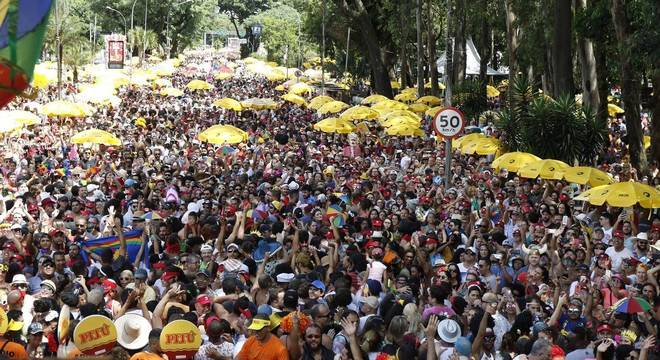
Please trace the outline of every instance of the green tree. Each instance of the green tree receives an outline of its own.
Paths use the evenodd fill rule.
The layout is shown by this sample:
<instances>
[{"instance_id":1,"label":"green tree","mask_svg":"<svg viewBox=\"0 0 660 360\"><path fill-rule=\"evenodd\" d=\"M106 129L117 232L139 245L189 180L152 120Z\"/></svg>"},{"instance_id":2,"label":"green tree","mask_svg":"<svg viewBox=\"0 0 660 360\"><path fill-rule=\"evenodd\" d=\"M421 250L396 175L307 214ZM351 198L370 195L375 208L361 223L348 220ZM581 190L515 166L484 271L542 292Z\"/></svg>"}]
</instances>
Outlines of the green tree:
<instances>
[{"instance_id":1,"label":"green tree","mask_svg":"<svg viewBox=\"0 0 660 360\"><path fill-rule=\"evenodd\" d=\"M251 17L245 20L245 25L249 27L258 23L263 25L261 37L261 42L268 52L268 59L282 64L285 54L288 50L288 60L292 60L296 58L299 50L298 31L298 24L299 14L297 10L287 5L281 5L281 4ZM291 63L291 61L286 62Z\"/></svg>"},{"instance_id":2,"label":"green tree","mask_svg":"<svg viewBox=\"0 0 660 360\"><path fill-rule=\"evenodd\" d=\"M245 21L251 16L270 8L270 0L218 0L217 6L221 12L226 14L229 18L234 27L237 37L240 37L239 25L243 26Z\"/></svg>"}]
</instances>

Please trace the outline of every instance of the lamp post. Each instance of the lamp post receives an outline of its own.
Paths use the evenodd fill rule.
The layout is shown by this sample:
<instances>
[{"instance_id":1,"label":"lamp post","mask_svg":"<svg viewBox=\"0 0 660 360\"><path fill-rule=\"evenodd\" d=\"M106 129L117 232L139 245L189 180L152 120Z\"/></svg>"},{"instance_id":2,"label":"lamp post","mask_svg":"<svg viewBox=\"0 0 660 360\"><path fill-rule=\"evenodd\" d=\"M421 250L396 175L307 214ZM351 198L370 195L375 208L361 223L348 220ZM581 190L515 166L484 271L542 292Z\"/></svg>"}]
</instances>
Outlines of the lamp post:
<instances>
[{"instance_id":1,"label":"lamp post","mask_svg":"<svg viewBox=\"0 0 660 360\"><path fill-rule=\"evenodd\" d=\"M147 24L148 4L149 0L145 0L144 22L143 43L143 47L141 61L144 61L146 56L146 51L147 31Z\"/></svg>"},{"instance_id":2,"label":"lamp post","mask_svg":"<svg viewBox=\"0 0 660 360\"><path fill-rule=\"evenodd\" d=\"M118 13L121 17L124 23L124 34L126 38L127 36L127 22L125 17L120 11L109 6L106 6L105 8L111 11Z\"/></svg>"},{"instance_id":3,"label":"lamp post","mask_svg":"<svg viewBox=\"0 0 660 360\"><path fill-rule=\"evenodd\" d=\"M134 12L135 6L138 0L134 0L131 10L130 27L132 33L132 37L130 47L130 56L132 60L133 49L135 44L135 35L133 29L134 31Z\"/></svg>"}]
</instances>

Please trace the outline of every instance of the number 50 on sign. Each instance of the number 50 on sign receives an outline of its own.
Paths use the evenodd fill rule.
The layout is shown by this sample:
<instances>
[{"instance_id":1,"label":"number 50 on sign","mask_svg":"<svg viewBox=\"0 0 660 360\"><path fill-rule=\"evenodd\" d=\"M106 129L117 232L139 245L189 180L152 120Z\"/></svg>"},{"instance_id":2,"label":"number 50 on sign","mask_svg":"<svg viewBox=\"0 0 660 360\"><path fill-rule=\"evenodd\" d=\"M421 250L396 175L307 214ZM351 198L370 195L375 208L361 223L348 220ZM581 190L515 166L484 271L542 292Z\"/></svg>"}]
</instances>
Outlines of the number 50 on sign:
<instances>
[{"instance_id":1,"label":"number 50 on sign","mask_svg":"<svg viewBox=\"0 0 660 360\"><path fill-rule=\"evenodd\" d=\"M463 115L461 111L453 107L446 107L437 113L433 119L433 125L436 132L439 135L450 139L456 137L464 128L465 124Z\"/></svg>"}]
</instances>

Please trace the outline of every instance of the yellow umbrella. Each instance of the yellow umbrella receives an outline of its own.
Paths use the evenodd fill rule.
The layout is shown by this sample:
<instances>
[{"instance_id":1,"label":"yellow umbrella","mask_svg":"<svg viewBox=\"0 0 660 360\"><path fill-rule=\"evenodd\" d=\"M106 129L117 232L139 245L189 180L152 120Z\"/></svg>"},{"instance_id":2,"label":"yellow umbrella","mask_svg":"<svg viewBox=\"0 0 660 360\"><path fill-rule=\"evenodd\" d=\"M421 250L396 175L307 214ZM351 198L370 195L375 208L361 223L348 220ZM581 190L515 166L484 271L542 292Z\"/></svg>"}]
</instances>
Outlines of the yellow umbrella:
<instances>
[{"instance_id":1,"label":"yellow umbrella","mask_svg":"<svg viewBox=\"0 0 660 360\"><path fill-rule=\"evenodd\" d=\"M607 185L613 183L614 181L610 175L605 172L595 168L591 167L572 167L564 170L563 178L567 181L572 183L583 184L588 184L594 187L602 185Z\"/></svg>"},{"instance_id":2,"label":"yellow umbrella","mask_svg":"<svg viewBox=\"0 0 660 360\"><path fill-rule=\"evenodd\" d=\"M324 114L332 114L337 113L349 107L349 105L341 101L338 101L334 100L324 104L318 109L318 113L323 115Z\"/></svg>"},{"instance_id":3,"label":"yellow umbrella","mask_svg":"<svg viewBox=\"0 0 660 360\"><path fill-rule=\"evenodd\" d=\"M594 205L600 206L606 202L611 206L618 207L631 207L638 204L645 208L653 208L660 207L660 191L650 186L636 182L622 182L599 186L581 194L574 199L577 200L585 200Z\"/></svg>"},{"instance_id":4,"label":"yellow umbrella","mask_svg":"<svg viewBox=\"0 0 660 360\"><path fill-rule=\"evenodd\" d=\"M154 81L154 84L159 87L172 87L172 83L170 80L162 78L159 78Z\"/></svg>"},{"instance_id":5,"label":"yellow umbrella","mask_svg":"<svg viewBox=\"0 0 660 360\"><path fill-rule=\"evenodd\" d=\"M401 94L412 94L417 95L417 88L415 87L409 87L400 91Z\"/></svg>"},{"instance_id":6,"label":"yellow umbrella","mask_svg":"<svg viewBox=\"0 0 660 360\"><path fill-rule=\"evenodd\" d=\"M285 74L279 71L272 71L266 75L267 80L272 81L270 82L280 81L286 79L286 78Z\"/></svg>"},{"instance_id":7,"label":"yellow umbrella","mask_svg":"<svg viewBox=\"0 0 660 360\"><path fill-rule=\"evenodd\" d=\"M406 124L399 124L401 125L394 126L386 129L385 132L387 135L394 136L414 136L419 137L424 136L424 131L415 126L410 125Z\"/></svg>"},{"instance_id":8,"label":"yellow umbrella","mask_svg":"<svg viewBox=\"0 0 660 360\"><path fill-rule=\"evenodd\" d=\"M76 103L69 101L62 100L52 101L53 102L48 103L41 107L40 112L44 115L49 116L72 117L84 117L88 115L87 111L88 109L81 104Z\"/></svg>"},{"instance_id":9,"label":"yellow umbrella","mask_svg":"<svg viewBox=\"0 0 660 360\"><path fill-rule=\"evenodd\" d=\"M121 141L115 135L106 131L98 129L90 129L81 132L75 135L71 138L71 142L77 144L101 144L111 146L121 146Z\"/></svg>"},{"instance_id":10,"label":"yellow umbrella","mask_svg":"<svg viewBox=\"0 0 660 360\"><path fill-rule=\"evenodd\" d=\"M647 135L644 135L643 138L643 145L644 149L648 149L651 145L651 137Z\"/></svg>"},{"instance_id":11,"label":"yellow umbrella","mask_svg":"<svg viewBox=\"0 0 660 360\"><path fill-rule=\"evenodd\" d=\"M406 116L396 116L388 119L381 123L382 126L387 128L392 127L396 127L402 125L413 126L419 128L420 124L420 120Z\"/></svg>"},{"instance_id":12,"label":"yellow umbrella","mask_svg":"<svg viewBox=\"0 0 660 360\"><path fill-rule=\"evenodd\" d=\"M312 92L313 90L311 86L305 83L301 82L293 84L289 88L289 92L298 95L300 95Z\"/></svg>"},{"instance_id":13,"label":"yellow umbrella","mask_svg":"<svg viewBox=\"0 0 660 360\"><path fill-rule=\"evenodd\" d=\"M431 108L426 111L425 110L425 115L432 117L433 117L440 111L445 107L443 106L437 106Z\"/></svg>"},{"instance_id":14,"label":"yellow umbrella","mask_svg":"<svg viewBox=\"0 0 660 360\"><path fill-rule=\"evenodd\" d=\"M615 114L621 114L625 113L625 110L614 104L608 104L608 113L610 117L613 117L617 115Z\"/></svg>"},{"instance_id":15,"label":"yellow umbrella","mask_svg":"<svg viewBox=\"0 0 660 360\"><path fill-rule=\"evenodd\" d=\"M277 85L275 88L276 91L286 91L286 90L283 84L279 84L281 85Z\"/></svg>"},{"instance_id":16,"label":"yellow umbrella","mask_svg":"<svg viewBox=\"0 0 660 360\"><path fill-rule=\"evenodd\" d=\"M375 104L382 101L389 100L388 98L382 95L378 94L375 94L368 96L361 101L361 104L365 105L374 104Z\"/></svg>"},{"instance_id":17,"label":"yellow umbrella","mask_svg":"<svg viewBox=\"0 0 660 360\"><path fill-rule=\"evenodd\" d=\"M544 159L537 161L531 162L520 168L517 172L519 176L527 178L534 178L539 177L543 179L548 179L559 180L563 178L564 170L568 169L570 166L563 161L551 159Z\"/></svg>"},{"instance_id":18,"label":"yellow umbrella","mask_svg":"<svg viewBox=\"0 0 660 360\"><path fill-rule=\"evenodd\" d=\"M532 154L521 152L512 152L504 154L496 159L492 162L491 167L497 170L506 169L511 172L516 172L522 167L532 162L542 160L536 156Z\"/></svg>"},{"instance_id":19,"label":"yellow umbrella","mask_svg":"<svg viewBox=\"0 0 660 360\"><path fill-rule=\"evenodd\" d=\"M240 102L234 99L230 98L223 98L214 101L213 104L215 106L231 110L239 112L240 111L242 111L242 107Z\"/></svg>"},{"instance_id":20,"label":"yellow umbrella","mask_svg":"<svg viewBox=\"0 0 660 360\"><path fill-rule=\"evenodd\" d=\"M366 120L375 119L379 116L378 112L368 107L357 105L359 106L354 106L344 111L340 116L341 119L348 120Z\"/></svg>"},{"instance_id":21,"label":"yellow umbrella","mask_svg":"<svg viewBox=\"0 0 660 360\"><path fill-rule=\"evenodd\" d=\"M487 96L490 97L497 97L500 95L500 91L494 87L490 85L487 85L486 92Z\"/></svg>"},{"instance_id":22,"label":"yellow umbrella","mask_svg":"<svg viewBox=\"0 0 660 360\"><path fill-rule=\"evenodd\" d=\"M160 93L163 96L176 97L183 96L183 91L179 89L171 87L168 87L161 90Z\"/></svg>"},{"instance_id":23,"label":"yellow umbrella","mask_svg":"<svg viewBox=\"0 0 660 360\"><path fill-rule=\"evenodd\" d=\"M453 141L452 142L452 149L460 149L463 144L477 139L487 137L483 134L481 133L470 133L472 134L465 135L458 138Z\"/></svg>"},{"instance_id":24,"label":"yellow umbrella","mask_svg":"<svg viewBox=\"0 0 660 360\"><path fill-rule=\"evenodd\" d=\"M323 105L334 100L332 97L324 95L320 95L311 99L308 105L308 108L315 110L317 110Z\"/></svg>"},{"instance_id":25,"label":"yellow umbrella","mask_svg":"<svg viewBox=\"0 0 660 360\"><path fill-rule=\"evenodd\" d=\"M442 104L443 100L442 99L435 96L426 95L416 100L417 103L422 103L431 106L439 105Z\"/></svg>"},{"instance_id":26,"label":"yellow umbrella","mask_svg":"<svg viewBox=\"0 0 660 360\"><path fill-rule=\"evenodd\" d=\"M4 134L9 133L22 128L24 125L20 123L15 119L3 119L3 121L0 121L0 134Z\"/></svg>"},{"instance_id":27,"label":"yellow umbrella","mask_svg":"<svg viewBox=\"0 0 660 360\"><path fill-rule=\"evenodd\" d=\"M421 103L413 103L415 104L411 104L409 107L410 110L416 113L423 113L430 108L426 105Z\"/></svg>"},{"instance_id":28,"label":"yellow umbrella","mask_svg":"<svg viewBox=\"0 0 660 360\"><path fill-rule=\"evenodd\" d=\"M3 122L8 121L14 121L20 124L25 125L33 125L41 123L41 118L35 114L27 111L19 110L7 111L9 110L2 110L0 113L0 119L3 119Z\"/></svg>"},{"instance_id":29,"label":"yellow umbrella","mask_svg":"<svg viewBox=\"0 0 660 360\"><path fill-rule=\"evenodd\" d=\"M438 85L438 89L443 90L446 88L445 85L439 82ZM429 80L429 82L425 83L424 87L428 89L430 89L432 84Z\"/></svg>"},{"instance_id":30,"label":"yellow umbrella","mask_svg":"<svg viewBox=\"0 0 660 360\"><path fill-rule=\"evenodd\" d=\"M267 98L252 98L241 101L242 108L247 108L257 110L272 109L276 109L280 106L273 99Z\"/></svg>"},{"instance_id":31,"label":"yellow umbrella","mask_svg":"<svg viewBox=\"0 0 660 360\"><path fill-rule=\"evenodd\" d=\"M380 120L383 121L387 120L393 117L404 116L412 118L418 121L418 122L421 121L421 117L415 113L411 111L407 110L395 110L388 112L380 116Z\"/></svg>"},{"instance_id":32,"label":"yellow umbrella","mask_svg":"<svg viewBox=\"0 0 660 360\"><path fill-rule=\"evenodd\" d=\"M189 89L192 90L208 90L213 89L213 85L205 81L196 79L191 81L185 86Z\"/></svg>"},{"instance_id":33,"label":"yellow umbrella","mask_svg":"<svg viewBox=\"0 0 660 360\"><path fill-rule=\"evenodd\" d=\"M282 98L286 101L299 105L306 105L306 100L300 96L293 93L288 93L282 96Z\"/></svg>"},{"instance_id":34,"label":"yellow umbrella","mask_svg":"<svg viewBox=\"0 0 660 360\"><path fill-rule=\"evenodd\" d=\"M51 84L52 83L48 77L45 73L40 73L35 71L33 75L32 86L33 87L37 89L41 89L45 88Z\"/></svg>"},{"instance_id":35,"label":"yellow umbrella","mask_svg":"<svg viewBox=\"0 0 660 360\"><path fill-rule=\"evenodd\" d=\"M345 134L354 132L357 128L346 120L334 117L330 117L322 120L313 125L313 128L317 130L329 133L334 133Z\"/></svg>"},{"instance_id":36,"label":"yellow umbrella","mask_svg":"<svg viewBox=\"0 0 660 360\"><path fill-rule=\"evenodd\" d=\"M238 143L242 142L247 140L249 136L246 132L240 129L230 125L215 125L205 130L198 135L198 140L208 142L213 144Z\"/></svg>"},{"instance_id":37,"label":"yellow umbrella","mask_svg":"<svg viewBox=\"0 0 660 360\"><path fill-rule=\"evenodd\" d=\"M399 89L401 86L399 82L397 81L391 81L390 84L391 84L391 88L394 89Z\"/></svg>"},{"instance_id":38,"label":"yellow umbrella","mask_svg":"<svg viewBox=\"0 0 660 360\"><path fill-rule=\"evenodd\" d=\"M392 100L385 100L372 105L372 109L379 111L382 115L382 113L386 113L395 110L406 110L408 109L408 105L404 103L398 101Z\"/></svg>"},{"instance_id":39,"label":"yellow umbrella","mask_svg":"<svg viewBox=\"0 0 660 360\"><path fill-rule=\"evenodd\" d=\"M500 147L500 143L497 139L489 137L482 137L474 140L463 143L461 147L461 151L466 154L490 155L495 154L499 151Z\"/></svg>"},{"instance_id":40,"label":"yellow umbrella","mask_svg":"<svg viewBox=\"0 0 660 360\"><path fill-rule=\"evenodd\" d=\"M417 100L418 96L414 93L408 92L402 92L394 97L394 100L405 102L411 102Z\"/></svg>"},{"instance_id":41,"label":"yellow umbrella","mask_svg":"<svg viewBox=\"0 0 660 360\"><path fill-rule=\"evenodd\" d=\"M226 80L232 77L233 75L232 73L224 72L221 72L214 74L214 79L222 81L222 80Z\"/></svg>"}]
</instances>

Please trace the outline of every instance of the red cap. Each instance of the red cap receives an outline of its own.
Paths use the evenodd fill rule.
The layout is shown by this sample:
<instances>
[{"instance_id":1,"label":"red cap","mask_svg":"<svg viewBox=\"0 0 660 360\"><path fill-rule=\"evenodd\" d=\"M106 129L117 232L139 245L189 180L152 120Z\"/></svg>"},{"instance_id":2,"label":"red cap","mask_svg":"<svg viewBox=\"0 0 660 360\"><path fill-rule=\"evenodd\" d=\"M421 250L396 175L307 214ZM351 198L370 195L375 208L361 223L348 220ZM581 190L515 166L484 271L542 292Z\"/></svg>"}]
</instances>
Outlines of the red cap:
<instances>
[{"instance_id":1,"label":"red cap","mask_svg":"<svg viewBox=\"0 0 660 360\"><path fill-rule=\"evenodd\" d=\"M612 328L609 324L605 323L600 325L597 327L597 332L607 332L611 333L613 332Z\"/></svg>"},{"instance_id":2,"label":"red cap","mask_svg":"<svg viewBox=\"0 0 660 360\"><path fill-rule=\"evenodd\" d=\"M438 240L431 237L429 237L428 239L427 237L426 244L437 244L439 243Z\"/></svg>"},{"instance_id":3,"label":"red cap","mask_svg":"<svg viewBox=\"0 0 660 360\"><path fill-rule=\"evenodd\" d=\"M108 279L104 279L102 284L104 289L104 293L107 293L112 290L117 288L117 284L112 280Z\"/></svg>"},{"instance_id":4,"label":"red cap","mask_svg":"<svg viewBox=\"0 0 660 360\"><path fill-rule=\"evenodd\" d=\"M211 300L209 296L205 294L202 294L197 297L196 302L201 305L209 305L211 304Z\"/></svg>"},{"instance_id":5,"label":"red cap","mask_svg":"<svg viewBox=\"0 0 660 360\"><path fill-rule=\"evenodd\" d=\"M41 205L44 207L51 205L51 206L57 204L50 198L44 198L46 199L42 200Z\"/></svg>"},{"instance_id":6,"label":"red cap","mask_svg":"<svg viewBox=\"0 0 660 360\"><path fill-rule=\"evenodd\" d=\"M161 276L161 280L166 281L172 279L176 279L178 275L178 273L176 272L166 272Z\"/></svg>"},{"instance_id":7,"label":"red cap","mask_svg":"<svg viewBox=\"0 0 660 360\"><path fill-rule=\"evenodd\" d=\"M624 237L624 233L620 230L616 230L615 232L614 230L613 237L623 239Z\"/></svg>"},{"instance_id":8,"label":"red cap","mask_svg":"<svg viewBox=\"0 0 660 360\"><path fill-rule=\"evenodd\" d=\"M62 231L58 229L54 229L52 230L48 233L50 237L56 236L58 234L64 234L63 231Z\"/></svg>"},{"instance_id":9,"label":"red cap","mask_svg":"<svg viewBox=\"0 0 660 360\"><path fill-rule=\"evenodd\" d=\"M559 201L563 203L568 201L569 199L568 195L564 193L561 193L559 197Z\"/></svg>"},{"instance_id":10,"label":"red cap","mask_svg":"<svg viewBox=\"0 0 660 360\"><path fill-rule=\"evenodd\" d=\"M166 268L166 264L163 262L157 262L152 264L152 268L157 269L164 269Z\"/></svg>"},{"instance_id":11,"label":"red cap","mask_svg":"<svg viewBox=\"0 0 660 360\"><path fill-rule=\"evenodd\" d=\"M411 242L409 241L411 241L411 235L409 234L405 234L401 237L401 241Z\"/></svg>"},{"instance_id":12,"label":"red cap","mask_svg":"<svg viewBox=\"0 0 660 360\"><path fill-rule=\"evenodd\" d=\"M376 247L380 247L382 245L378 242L373 240L371 240L366 243L365 248L368 249Z\"/></svg>"},{"instance_id":13,"label":"red cap","mask_svg":"<svg viewBox=\"0 0 660 360\"><path fill-rule=\"evenodd\" d=\"M375 227L379 228L382 227L383 223L382 220L378 219L374 219L372 222L372 226Z\"/></svg>"}]
</instances>

